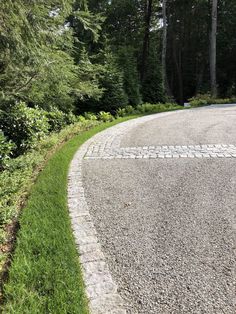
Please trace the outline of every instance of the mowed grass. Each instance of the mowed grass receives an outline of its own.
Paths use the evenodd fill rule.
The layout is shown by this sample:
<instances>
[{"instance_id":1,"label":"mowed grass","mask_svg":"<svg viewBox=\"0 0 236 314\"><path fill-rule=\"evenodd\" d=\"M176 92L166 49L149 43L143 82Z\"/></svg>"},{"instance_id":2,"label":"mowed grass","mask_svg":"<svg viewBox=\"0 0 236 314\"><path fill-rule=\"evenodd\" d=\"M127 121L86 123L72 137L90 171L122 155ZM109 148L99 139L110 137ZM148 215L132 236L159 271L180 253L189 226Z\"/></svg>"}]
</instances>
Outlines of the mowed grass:
<instances>
[{"instance_id":1,"label":"mowed grass","mask_svg":"<svg viewBox=\"0 0 236 314\"><path fill-rule=\"evenodd\" d=\"M137 117L133 116L118 119L112 122L100 125L88 131L82 132L64 145L48 162L46 166L39 176L32 190L26 206L23 211L20 220L20 227L8 281L4 287L4 301L2 312L7 313L32 314L36 313L45 314L75 314L73 313L83 314L88 313L88 307L85 295L79 260L71 229L70 219L68 214L67 201L67 178L69 166L74 154L82 143L98 132L120 122Z\"/></svg>"}]
</instances>

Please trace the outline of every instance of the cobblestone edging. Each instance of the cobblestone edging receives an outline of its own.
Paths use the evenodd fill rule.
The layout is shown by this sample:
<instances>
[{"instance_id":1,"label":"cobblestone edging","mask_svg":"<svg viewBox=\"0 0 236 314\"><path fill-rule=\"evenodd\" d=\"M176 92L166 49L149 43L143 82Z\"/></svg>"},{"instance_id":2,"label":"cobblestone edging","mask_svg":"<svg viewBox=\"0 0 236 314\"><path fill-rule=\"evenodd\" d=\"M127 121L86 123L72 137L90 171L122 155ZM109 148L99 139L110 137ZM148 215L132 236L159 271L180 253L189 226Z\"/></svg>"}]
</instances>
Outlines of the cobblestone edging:
<instances>
[{"instance_id":1,"label":"cobblestone edging","mask_svg":"<svg viewBox=\"0 0 236 314\"><path fill-rule=\"evenodd\" d=\"M103 146L91 145L85 155L85 159L145 159L168 158L232 158L232 157L236 158L236 146L232 145L217 144L215 145L199 145L177 146L157 146L135 147L118 148L114 147L107 148Z\"/></svg>"},{"instance_id":2,"label":"cobblestone edging","mask_svg":"<svg viewBox=\"0 0 236 314\"><path fill-rule=\"evenodd\" d=\"M124 303L117 291L117 286L113 280L103 254L101 246L98 241L96 230L89 211L85 196L82 179L82 164L84 157L90 146L104 144L106 148L111 147L119 147L122 135L135 126L141 123L155 119L158 115L152 115L124 122L102 132L97 134L81 146L75 155L71 163L68 176L68 205L75 242L79 253L83 276L91 314L127 314ZM157 114L161 117L172 113Z\"/></svg>"}]
</instances>

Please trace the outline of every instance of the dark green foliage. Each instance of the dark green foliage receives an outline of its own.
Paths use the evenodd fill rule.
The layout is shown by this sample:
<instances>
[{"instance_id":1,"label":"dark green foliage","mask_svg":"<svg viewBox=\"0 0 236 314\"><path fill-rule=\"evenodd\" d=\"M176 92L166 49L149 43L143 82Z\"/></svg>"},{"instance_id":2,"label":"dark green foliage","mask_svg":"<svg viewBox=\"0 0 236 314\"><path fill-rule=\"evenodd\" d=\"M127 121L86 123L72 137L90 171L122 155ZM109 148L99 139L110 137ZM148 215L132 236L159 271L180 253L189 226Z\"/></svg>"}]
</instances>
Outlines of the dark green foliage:
<instances>
[{"instance_id":1,"label":"dark green foliage","mask_svg":"<svg viewBox=\"0 0 236 314\"><path fill-rule=\"evenodd\" d=\"M92 111L96 113L100 111L107 111L114 112L118 108L123 107L128 104L128 98L124 90L124 75L122 71L118 67L116 59L111 52L105 52L102 57L102 61L103 67L102 73L99 79L99 84L102 89L103 87L103 94L101 98L97 100L93 99L89 99L86 101L78 103L78 108L79 112L85 112L87 107Z\"/></svg>"},{"instance_id":2,"label":"dark green foliage","mask_svg":"<svg viewBox=\"0 0 236 314\"><path fill-rule=\"evenodd\" d=\"M86 120L95 121L97 120L97 116L93 113L89 112L85 112L84 115L84 116Z\"/></svg>"},{"instance_id":3,"label":"dark green foliage","mask_svg":"<svg viewBox=\"0 0 236 314\"><path fill-rule=\"evenodd\" d=\"M23 153L30 148L34 147L40 139L44 137L48 133L49 127L48 121L45 113L42 109L36 108L31 108L27 107L25 103L18 103L18 104L10 106L6 111L2 111L0 115L0 128L9 139L13 141L16 145L16 149L14 151L14 155L19 155Z\"/></svg>"},{"instance_id":4,"label":"dark green foliage","mask_svg":"<svg viewBox=\"0 0 236 314\"><path fill-rule=\"evenodd\" d=\"M97 69L93 67L89 70L89 64L80 63L74 56L75 49L80 54L82 49L81 44L78 48L73 40L71 25L67 23L68 16L74 16L79 21L81 26L89 31L93 34L93 40L98 40L101 20L86 10L86 5L79 5L73 9L74 0L52 0L33 1L21 0L15 0L13 1L1 1L0 24L0 91L2 101L9 97L15 100L22 100L35 106L37 105L47 110L52 106L55 106L62 110L67 112L73 108L73 104L76 99L86 97L96 98L100 92L95 77ZM76 42L81 42L81 36L84 35L80 33Z\"/></svg>"},{"instance_id":5,"label":"dark green foliage","mask_svg":"<svg viewBox=\"0 0 236 314\"><path fill-rule=\"evenodd\" d=\"M78 121L78 117L71 112L70 112L66 114L65 117L65 121L66 125L68 125L76 123Z\"/></svg>"},{"instance_id":6,"label":"dark green foliage","mask_svg":"<svg viewBox=\"0 0 236 314\"><path fill-rule=\"evenodd\" d=\"M112 56L108 56L105 66L104 73L100 81L101 86L104 88L104 92L99 102L97 102L96 109L97 110L113 111L120 107L123 107L128 104L128 98L124 90L124 76L122 72L118 69L114 61Z\"/></svg>"},{"instance_id":7,"label":"dark green foliage","mask_svg":"<svg viewBox=\"0 0 236 314\"><path fill-rule=\"evenodd\" d=\"M14 147L15 149L15 144L11 141L7 140L7 139L4 135L4 134L0 129L0 171L3 169L8 160L9 160L13 153Z\"/></svg>"},{"instance_id":8,"label":"dark green foliage","mask_svg":"<svg viewBox=\"0 0 236 314\"><path fill-rule=\"evenodd\" d=\"M161 71L160 58L157 52L158 48L155 42L151 45L151 47L149 51L148 62L146 71L142 84L142 89L143 101L146 102L152 103L165 102L166 98L164 94L162 78Z\"/></svg>"},{"instance_id":9,"label":"dark green foliage","mask_svg":"<svg viewBox=\"0 0 236 314\"><path fill-rule=\"evenodd\" d=\"M217 43L217 69L218 89L220 97L232 97L236 96L236 64L235 60L236 52L236 39L235 35L236 23L236 2L233 0L229 0L225 1L221 0L219 2L218 26Z\"/></svg>"},{"instance_id":10,"label":"dark green foliage","mask_svg":"<svg viewBox=\"0 0 236 314\"><path fill-rule=\"evenodd\" d=\"M89 0L89 8L95 12L100 12L105 13L106 19L103 25L102 31L109 43L112 53L117 59L120 68L123 73L124 85L124 89L128 99L128 104L137 105L141 103L145 96L146 100L155 102L164 100L161 83L160 52L159 43L161 30L157 28L160 3L158 0L153 0L152 13L150 27L148 31L150 39L147 44L147 55L149 55L151 50L152 58L145 63L145 69L141 66L142 61L143 45L146 30L145 23L147 5L147 1L132 0L100 1ZM145 72L146 80L142 89L140 82L141 72ZM108 108L105 101L105 107L100 109L108 110ZM103 83L107 86L107 80L100 85L104 88ZM153 46L155 45L156 51L154 52ZM87 104L90 108L90 103Z\"/></svg>"},{"instance_id":11,"label":"dark green foliage","mask_svg":"<svg viewBox=\"0 0 236 314\"><path fill-rule=\"evenodd\" d=\"M53 131L57 132L59 131L67 125L66 116L66 114L65 113L61 111L56 108L50 108L52 109L48 112L46 112L46 116L48 120L49 126L50 124L49 131Z\"/></svg>"},{"instance_id":12,"label":"dark green foliage","mask_svg":"<svg viewBox=\"0 0 236 314\"><path fill-rule=\"evenodd\" d=\"M189 102L192 107L197 107L206 105L217 104L231 104L236 103L236 99L235 97L227 98L211 98L213 97L209 94L199 94L192 98L191 98L188 100Z\"/></svg>"},{"instance_id":13,"label":"dark green foliage","mask_svg":"<svg viewBox=\"0 0 236 314\"><path fill-rule=\"evenodd\" d=\"M124 89L128 97L128 103L135 106L141 103L142 101L140 91L139 75L137 69L137 60L135 60L134 54L134 50L130 47L124 47L119 50L118 55L118 60L120 68L123 70L124 76Z\"/></svg>"}]
</instances>

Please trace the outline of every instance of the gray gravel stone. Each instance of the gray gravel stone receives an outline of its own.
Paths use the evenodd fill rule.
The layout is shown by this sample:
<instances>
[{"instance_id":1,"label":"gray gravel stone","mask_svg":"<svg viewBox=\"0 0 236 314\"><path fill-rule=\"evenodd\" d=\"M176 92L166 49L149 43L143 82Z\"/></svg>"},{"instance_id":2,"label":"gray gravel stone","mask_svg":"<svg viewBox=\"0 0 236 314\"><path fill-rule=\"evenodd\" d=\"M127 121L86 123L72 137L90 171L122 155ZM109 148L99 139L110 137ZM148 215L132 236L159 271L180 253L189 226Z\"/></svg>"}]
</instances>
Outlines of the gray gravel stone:
<instances>
[{"instance_id":1,"label":"gray gravel stone","mask_svg":"<svg viewBox=\"0 0 236 314\"><path fill-rule=\"evenodd\" d=\"M236 313L236 213L236 166L235 153L229 153L230 149L234 150L236 143L236 106L215 106L161 116L159 119L141 120L131 121L118 128L111 129L97 137L106 143L106 138L117 137L116 149L132 147L132 155L142 158L123 160L120 152L121 159L101 160L83 160L83 179L86 199L97 231L97 235L113 278L118 285L118 292L125 302L127 312L134 314L186 314L219 314L223 313L232 314ZM109 307L115 299L119 305L120 297L96 299L91 304L94 313L117 313ZM144 149L149 152L149 146L161 148L157 159L145 158L140 154ZM180 154L194 154L195 158L165 158L164 150L168 150L176 156ZM98 273L96 266L88 268L90 272ZM142 150L136 156L136 149L141 147ZM101 266L100 273L107 270ZM102 312L100 304L105 305ZM117 312L122 313L123 308ZM114 149L110 144L109 149ZM225 154L231 154L230 158ZM90 295L96 295L95 291Z\"/></svg>"}]
</instances>

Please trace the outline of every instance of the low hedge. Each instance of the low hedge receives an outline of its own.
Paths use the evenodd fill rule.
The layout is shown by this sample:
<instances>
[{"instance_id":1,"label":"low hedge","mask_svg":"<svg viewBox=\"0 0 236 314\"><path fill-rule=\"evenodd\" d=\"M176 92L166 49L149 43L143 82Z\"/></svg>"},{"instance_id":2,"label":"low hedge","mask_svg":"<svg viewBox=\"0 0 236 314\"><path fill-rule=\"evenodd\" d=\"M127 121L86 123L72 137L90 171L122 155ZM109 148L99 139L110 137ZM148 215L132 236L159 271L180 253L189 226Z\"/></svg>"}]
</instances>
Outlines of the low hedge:
<instances>
[{"instance_id":1,"label":"low hedge","mask_svg":"<svg viewBox=\"0 0 236 314\"><path fill-rule=\"evenodd\" d=\"M209 105L218 104L231 104L236 103L236 97L228 98L214 98L209 94L200 94L196 96L190 99L189 98L189 103L191 106L192 107L197 107Z\"/></svg>"}]
</instances>

